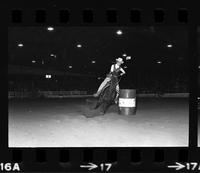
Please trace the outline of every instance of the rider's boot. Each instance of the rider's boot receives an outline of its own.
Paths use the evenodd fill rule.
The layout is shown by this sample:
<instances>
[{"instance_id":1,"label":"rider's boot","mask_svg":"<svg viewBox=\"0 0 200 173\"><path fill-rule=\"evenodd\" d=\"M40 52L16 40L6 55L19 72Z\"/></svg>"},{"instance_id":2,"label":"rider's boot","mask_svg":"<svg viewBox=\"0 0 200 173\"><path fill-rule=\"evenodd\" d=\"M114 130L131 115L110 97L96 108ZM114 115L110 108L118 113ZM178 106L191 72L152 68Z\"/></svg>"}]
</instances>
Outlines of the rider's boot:
<instances>
[{"instance_id":1,"label":"rider's boot","mask_svg":"<svg viewBox=\"0 0 200 173\"><path fill-rule=\"evenodd\" d=\"M118 104L118 98L115 98L115 102L114 100L115 104Z\"/></svg>"},{"instance_id":2,"label":"rider's boot","mask_svg":"<svg viewBox=\"0 0 200 173\"><path fill-rule=\"evenodd\" d=\"M116 105L117 103L118 105L118 98L119 94L117 92L117 94L114 101Z\"/></svg>"},{"instance_id":3,"label":"rider's boot","mask_svg":"<svg viewBox=\"0 0 200 173\"><path fill-rule=\"evenodd\" d=\"M94 93L93 95L94 97L98 97L99 95L98 91L97 93Z\"/></svg>"},{"instance_id":4,"label":"rider's boot","mask_svg":"<svg viewBox=\"0 0 200 173\"><path fill-rule=\"evenodd\" d=\"M97 91L97 92L93 94L93 97L99 97L100 94L102 90L101 90Z\"/></svg>"}]
</instances>

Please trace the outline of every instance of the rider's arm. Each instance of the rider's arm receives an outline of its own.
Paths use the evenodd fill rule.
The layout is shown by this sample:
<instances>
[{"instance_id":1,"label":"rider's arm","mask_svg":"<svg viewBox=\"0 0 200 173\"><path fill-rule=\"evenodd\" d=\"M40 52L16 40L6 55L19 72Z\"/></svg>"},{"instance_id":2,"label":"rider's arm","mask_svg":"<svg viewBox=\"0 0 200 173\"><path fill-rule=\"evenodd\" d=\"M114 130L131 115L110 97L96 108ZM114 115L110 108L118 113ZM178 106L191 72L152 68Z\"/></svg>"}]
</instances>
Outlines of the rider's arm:
<instances>
[{"instance_id":1,"label":"rider's arm","mask_svg":"<svg viewBox=\"0 0 200 173\"><path fill-rule=\"evenodd\" d=\"M111 72L115 71L114 70L114 65L112 65L110 71Z\"/></svg>"},{"instance_id":2,"label":"rider's arm","mask_svg":"<svg viewBox=\"0 0 200 173\"><path fill-rule=\"evenodd\" d=\"M121 74L125 74L126 73L123 68L120 68L120 71L123 73Z\"/></svg>"}]
</instances>

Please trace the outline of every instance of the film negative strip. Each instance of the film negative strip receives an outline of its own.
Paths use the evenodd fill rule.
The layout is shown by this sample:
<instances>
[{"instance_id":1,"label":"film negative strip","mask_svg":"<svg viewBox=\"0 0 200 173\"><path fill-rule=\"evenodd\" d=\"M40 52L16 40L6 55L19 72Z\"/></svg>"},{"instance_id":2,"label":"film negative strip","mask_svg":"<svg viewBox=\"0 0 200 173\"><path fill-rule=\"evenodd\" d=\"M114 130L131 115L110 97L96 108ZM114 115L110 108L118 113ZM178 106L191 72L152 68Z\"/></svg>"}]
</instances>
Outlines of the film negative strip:
<instances>
[{"instance_id":1,"label":"film negative strip","mask_svg":"<svg viewBox=\"0 0 200 173\"><path fill-rule=\"evenodd\" d=\"M164 1L165 3L157 1L151 2L142 1L122 2L111 1L107 2L53 1L27 1L10 1L5 4L6 14L6 22L2 24L6 30L5 39L6 43L1 62L2 86L7 93L2 90L1 131L0 172L118 172L200 172L200 121L199 116L200 60L199 56L200 44L199 11L196 5L181 2L177 3Z\"/></svg>"}]
</instances>

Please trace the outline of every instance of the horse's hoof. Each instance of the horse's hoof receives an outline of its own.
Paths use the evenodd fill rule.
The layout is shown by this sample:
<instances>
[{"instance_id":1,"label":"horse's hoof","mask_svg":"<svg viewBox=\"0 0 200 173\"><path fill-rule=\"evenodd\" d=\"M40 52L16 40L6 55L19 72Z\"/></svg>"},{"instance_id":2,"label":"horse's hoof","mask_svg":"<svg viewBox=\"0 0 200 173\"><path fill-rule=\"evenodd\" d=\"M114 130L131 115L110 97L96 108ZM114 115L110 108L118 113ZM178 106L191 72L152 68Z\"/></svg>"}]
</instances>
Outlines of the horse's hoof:
<instances>
[{"instance_id":1,"label":"horse's hoof","mask_svg":"<svg viewBox=\"0 0 200 173\"><path fill-rule=\"evenodd\" d=\"M93 109L95 110L100 106L94 106Z\"/></svg>"},{"instance_id":2,"label":"horse's hoof","mask_svg":"<svg viewBox=\"0 0 200 173\"><path fill-rule=\"evenodd\" d=\"M104 115L105 113L104 112L100 112L100 115Z\"/></svg>"}]
</instances>

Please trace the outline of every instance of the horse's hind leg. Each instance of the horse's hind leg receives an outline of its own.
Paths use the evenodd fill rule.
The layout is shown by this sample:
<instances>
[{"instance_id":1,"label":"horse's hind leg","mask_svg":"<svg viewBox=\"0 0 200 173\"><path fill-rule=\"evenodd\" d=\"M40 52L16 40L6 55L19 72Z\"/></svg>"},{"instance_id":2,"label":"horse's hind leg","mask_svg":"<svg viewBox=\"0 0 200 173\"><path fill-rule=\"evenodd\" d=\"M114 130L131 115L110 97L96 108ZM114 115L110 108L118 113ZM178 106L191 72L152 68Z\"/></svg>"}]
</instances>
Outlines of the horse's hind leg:
<instances>
[{"instance_id":1,"label":"horse's hind leg","mask_svg":"<svg viewBox=\"0 0 200 173\"><path fill-rule=\"evenodd\" d=\"M102 104L100 103L102 102L98 101L95 106L94 109L96 109Z\"/></svg>"}]
</instances>

